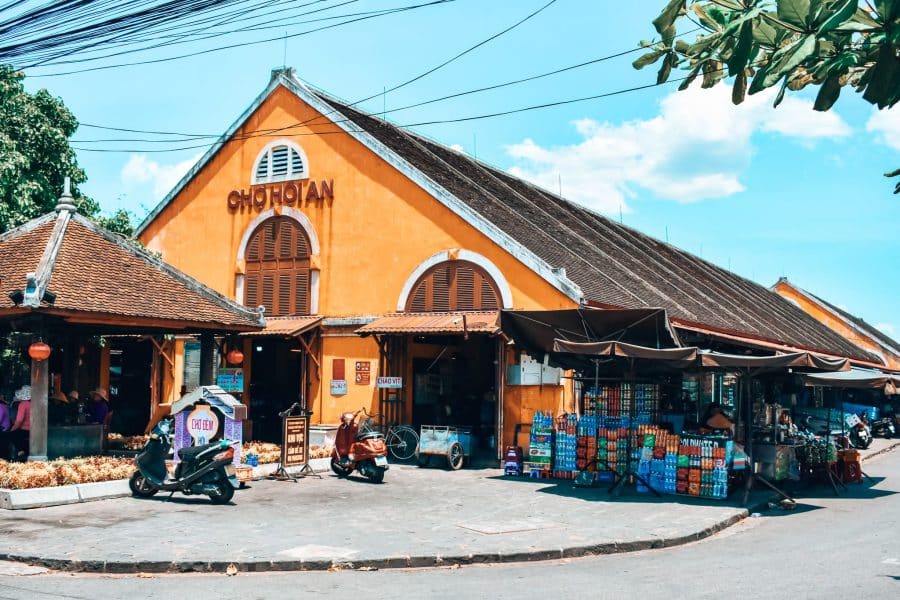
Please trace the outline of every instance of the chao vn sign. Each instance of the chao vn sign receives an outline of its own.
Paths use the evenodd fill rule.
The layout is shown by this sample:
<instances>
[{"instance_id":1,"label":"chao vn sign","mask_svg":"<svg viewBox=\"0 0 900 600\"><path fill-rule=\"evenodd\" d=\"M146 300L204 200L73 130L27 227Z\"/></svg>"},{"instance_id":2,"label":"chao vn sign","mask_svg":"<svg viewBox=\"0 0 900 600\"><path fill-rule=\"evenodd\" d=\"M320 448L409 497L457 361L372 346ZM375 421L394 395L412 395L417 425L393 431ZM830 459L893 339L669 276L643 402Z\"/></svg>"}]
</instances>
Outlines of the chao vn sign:
<instances>
[{"instance_id":1,"label":"chao vn sign","mask_svg":"<svg viewBox=\"0 0 900 600\"><path fill-rule=\"evenodd\" d=\"M186 424L188 432L194 440L195 445L202 445L208 443L217 433L219 424L219 420L209 405L199 405L188 415Z\"/></svg>"},{"instance_id":2,"label":"chao vn sign","mask_svg":"<svg viewBox=\"0 0 900 600\"><path fill-rule=\"evenodd\" d=\"M251 186L249 191L243 189L230 191L227 197L227 205L230 212L260 211L282 205L291 206L300 206L323 203L334 199L334 180L322 180L317 182L311 179L280 182Z\"/></svg>"}]
</instances>

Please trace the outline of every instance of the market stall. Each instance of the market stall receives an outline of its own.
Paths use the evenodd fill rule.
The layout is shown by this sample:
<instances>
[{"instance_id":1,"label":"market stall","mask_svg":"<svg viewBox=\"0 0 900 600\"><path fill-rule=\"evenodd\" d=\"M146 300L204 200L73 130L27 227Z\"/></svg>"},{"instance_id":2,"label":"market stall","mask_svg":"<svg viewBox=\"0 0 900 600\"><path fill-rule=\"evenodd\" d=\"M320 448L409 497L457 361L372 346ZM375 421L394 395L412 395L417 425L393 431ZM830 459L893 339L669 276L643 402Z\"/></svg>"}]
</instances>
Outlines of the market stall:
<instances>
[{"instance_id":1,"label":"market stall","mask_svg":"<svg viewBox=\"0 0 900 600\"><path fill-rule=\"evenodd\" d=\"M838 454L826 440L794 427L790 410L751 395L753 377L768 376L791 380L797 371L835 371L849 368L849 362L804 352L769 356L737 355L706 351L691 347L655 348L613 341L575 342L556 338L549 361L576 369L576 379L582 383L580 403L576 412L557 417L546 413L535 413L525 471L532 476L570 478L582 483L606 480L619 484L632 479L639 490L711 498L726 498L738 479L745 478L747 492L755 480L789 497L772 483L789 478L801 479L801 472L809 478L822 471L830 477ZM743 408L743 417L728 415L719 404L711 405L702 419L677 432L661 416L666 374L682 377L686 369L724 371L740 378L735 407Z\"/></svg>"}]
</instances>

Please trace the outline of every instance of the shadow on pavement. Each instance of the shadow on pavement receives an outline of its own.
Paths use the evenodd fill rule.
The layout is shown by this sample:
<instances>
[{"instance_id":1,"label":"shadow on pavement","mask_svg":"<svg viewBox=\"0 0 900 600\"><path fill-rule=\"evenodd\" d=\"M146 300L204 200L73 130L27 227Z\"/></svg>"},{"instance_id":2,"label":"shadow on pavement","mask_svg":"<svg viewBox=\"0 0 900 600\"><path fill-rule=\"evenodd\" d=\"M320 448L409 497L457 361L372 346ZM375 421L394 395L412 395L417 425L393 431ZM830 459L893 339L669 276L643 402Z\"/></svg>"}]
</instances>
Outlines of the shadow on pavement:
<instances>
[{"instance_id":1,"label":"shadow on pavement","mask_svg":"<svg viewBox=\"0 0 900 600\"><path fill-rule=\"evenodd\" d=\"M743 497L743 489L735 489L727 499L716 499L667 494L662 494L658 497L651 493L638 493L632 485L623 485L618 488L619 494L609 493L610 483L596 483L590 487L576 487L572 480L536 479L528 477L513 477L500 475L489 479L535 486L537 492L596 502L660 504L667 503L675 503L694 506L727 507L744 508L740 502ZM748 501L748 506L757 506L767 501L771 494L765 491L753 490Z\"/></svg>"}]
</instances>

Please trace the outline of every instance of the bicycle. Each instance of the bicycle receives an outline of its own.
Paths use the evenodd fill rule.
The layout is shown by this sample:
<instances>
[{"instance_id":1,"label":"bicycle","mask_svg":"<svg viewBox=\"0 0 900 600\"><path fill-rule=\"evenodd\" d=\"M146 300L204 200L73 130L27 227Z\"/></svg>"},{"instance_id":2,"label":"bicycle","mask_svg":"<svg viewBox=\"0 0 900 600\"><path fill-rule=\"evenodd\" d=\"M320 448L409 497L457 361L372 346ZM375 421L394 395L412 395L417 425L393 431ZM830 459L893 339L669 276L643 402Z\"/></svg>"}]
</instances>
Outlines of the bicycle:
<instances>
[{"instance_id":1,"label":"bicycle","mask_svg":"<svg viewBox=\"0 0 900 600\"><path fill-rule=\"evenodd\" d=\"M360 430L370 430L375 429L383 431L385 436L385 443L391 456L398 461L406 461L412 459L415 455L417 451L419 442L419 435L414 428L408 425L393 424L388 426L385 432L383 425L376 425L374 422L375 417L381 418L382 414L378 413L373 415L367 412L364 407L360 409L368 419L361 425Z\"/></svg>"}]
</instances>

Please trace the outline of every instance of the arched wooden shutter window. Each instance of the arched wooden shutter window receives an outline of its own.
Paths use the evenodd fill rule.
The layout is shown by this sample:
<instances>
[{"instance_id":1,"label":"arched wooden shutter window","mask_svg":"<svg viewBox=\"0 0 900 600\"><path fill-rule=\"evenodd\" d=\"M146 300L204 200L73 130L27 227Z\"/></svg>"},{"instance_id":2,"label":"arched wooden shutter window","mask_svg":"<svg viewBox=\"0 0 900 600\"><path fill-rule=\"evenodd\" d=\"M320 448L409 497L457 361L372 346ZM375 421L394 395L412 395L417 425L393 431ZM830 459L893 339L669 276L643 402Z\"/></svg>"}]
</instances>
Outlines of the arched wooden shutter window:
<instances>
[{"instance_id":1,"label":"arched wooden shutter window","mask_svg":"<svg viewBox=\"0 0 900 600\"><path fill-rule=\"evenodd\" d=\"M473 263L465 261L451 261L438 264L422 275L413 287L406 306L407 312L427 312L489 310L499 310L500 306L499 294L495 282L483 269Z\"/></svg>"},{"instance_id":2,"label":"arched wooden shutter window","mask_svg":"<svg viewBox=\"0 0 900 600\"><path fill-rule=\"evenodd\" d=\"M310 279L309 243L305 231L294 220L287 217L274 217L265 221L251 234L245 256L246 263L244 293L244 304L250 307L265 306L267 316L303 315L309 313Z\"/></svg>"}]
</instances>

